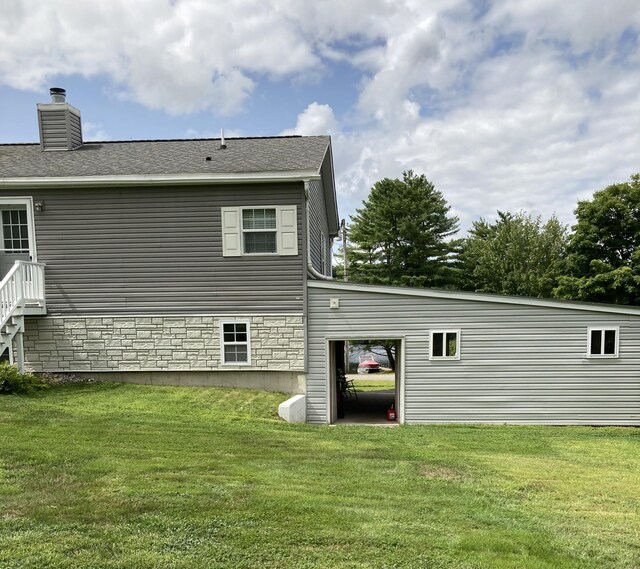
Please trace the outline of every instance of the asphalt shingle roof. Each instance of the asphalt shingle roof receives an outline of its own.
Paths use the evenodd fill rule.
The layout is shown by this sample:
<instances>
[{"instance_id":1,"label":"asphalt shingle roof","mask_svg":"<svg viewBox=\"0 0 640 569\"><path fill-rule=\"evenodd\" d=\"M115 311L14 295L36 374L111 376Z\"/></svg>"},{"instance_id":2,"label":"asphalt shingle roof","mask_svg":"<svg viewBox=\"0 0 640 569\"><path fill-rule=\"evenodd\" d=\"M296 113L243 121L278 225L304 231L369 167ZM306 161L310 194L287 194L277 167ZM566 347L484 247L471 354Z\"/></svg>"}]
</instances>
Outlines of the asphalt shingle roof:
<instances>
[{"instance_id":1,"label":"asphalt shingle roof","mask_svg":"<svg viewBox=\"0 0 640 569\"><path fill-rule=\"evenodd\" d=\"M138 175L205 174L235 174L261 172L319 171L330 141L328 136L290 137L230 138L225 140L227 149L220 149L220 139L123 141L119 142L88 142L76 150L68 151L42 152L39 144L0 144L0 178Z\"/></svg>"}]
</instances>

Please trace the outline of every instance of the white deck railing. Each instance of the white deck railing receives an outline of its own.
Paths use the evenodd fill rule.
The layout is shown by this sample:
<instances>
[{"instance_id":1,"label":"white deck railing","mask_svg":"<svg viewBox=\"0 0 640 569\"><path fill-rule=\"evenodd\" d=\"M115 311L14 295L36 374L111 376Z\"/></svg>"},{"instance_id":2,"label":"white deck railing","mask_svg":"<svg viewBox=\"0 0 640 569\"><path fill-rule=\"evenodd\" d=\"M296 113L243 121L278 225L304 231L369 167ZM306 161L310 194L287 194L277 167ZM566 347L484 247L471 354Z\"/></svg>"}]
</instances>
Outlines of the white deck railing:
<instances>
[{"instance_id":1,"label":"white deck railing","mask_svg":"<svg viewBox=\"0 0 640 569\"><path fill-rule=\"evenodd\" d=\"M17 309L29 303L38 303L43 304L45 299L44 286L44 264L24 261L17 261L0 284L0 331Z\"/></svg>"}]
</instances>

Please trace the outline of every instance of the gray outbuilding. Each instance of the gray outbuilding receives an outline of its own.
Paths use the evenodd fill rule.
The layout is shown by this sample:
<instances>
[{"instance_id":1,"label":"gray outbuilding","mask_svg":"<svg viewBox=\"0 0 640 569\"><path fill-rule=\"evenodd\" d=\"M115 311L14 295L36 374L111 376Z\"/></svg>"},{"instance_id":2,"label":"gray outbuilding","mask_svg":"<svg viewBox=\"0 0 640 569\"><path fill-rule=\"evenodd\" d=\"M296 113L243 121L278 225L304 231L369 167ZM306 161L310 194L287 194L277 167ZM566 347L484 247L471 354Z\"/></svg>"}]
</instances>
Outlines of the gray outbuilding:
<instances>
[{"instance_id":1,"label":"gray outbuilding","mask_svg":"<svg viewBox=\"0 0 640 569\"><path fill-rule=\"evenodd\" d=\"M640 425L640 308L558 301L497 295L362 285L327 281L308 281L308 309L306 417L310 423L332 423L336 421L336 376L345 340L394 340L397 348L396 403L399 421L408 424L431 423L507 423L573 425Z\"/></svg>"}]
</instances>

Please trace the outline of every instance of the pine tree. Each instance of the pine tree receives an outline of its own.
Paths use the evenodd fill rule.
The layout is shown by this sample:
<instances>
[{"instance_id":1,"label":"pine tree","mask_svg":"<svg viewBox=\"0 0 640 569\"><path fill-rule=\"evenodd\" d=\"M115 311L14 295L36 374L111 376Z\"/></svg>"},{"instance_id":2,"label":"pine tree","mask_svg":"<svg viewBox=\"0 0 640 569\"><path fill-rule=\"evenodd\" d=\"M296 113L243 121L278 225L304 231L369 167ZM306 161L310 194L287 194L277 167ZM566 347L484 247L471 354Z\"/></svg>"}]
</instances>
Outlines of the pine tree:
<instances>
[{"instance_id":1,"label":"pine tree","mask_svg":"<svg viewBox=\"0 0 640 569\"><path fill-rule=\"evenodd\" d=\"M447 287L453 284L455 272L451 265L458 242L447 240L458 231L458 218L450 214L450 208L443 196L424 175L416 175L410 170L403 173L403 179L384 179L374 184L367 199L351 218L349 257L349 280L357 282L422 287Z\"/></svg>"}]
</instances>

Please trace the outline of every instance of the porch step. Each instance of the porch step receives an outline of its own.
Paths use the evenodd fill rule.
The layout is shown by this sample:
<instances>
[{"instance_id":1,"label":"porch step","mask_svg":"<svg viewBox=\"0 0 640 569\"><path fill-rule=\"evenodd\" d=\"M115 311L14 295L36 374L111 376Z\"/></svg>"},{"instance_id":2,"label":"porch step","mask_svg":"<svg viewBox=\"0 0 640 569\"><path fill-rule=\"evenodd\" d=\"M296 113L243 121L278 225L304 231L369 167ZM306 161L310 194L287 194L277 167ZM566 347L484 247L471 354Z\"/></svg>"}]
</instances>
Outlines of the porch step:
<instances>
[{"instance_id":1,"label":"porch step","mask_svg":"<svg viewBox=\"0 0 640 569\"><path fill-rule=\"evenodd\" d=\"M22 371L24 367L24 354L22 334L24 330L24 314L46 314L46 306L44 290L44 264L16 260L13 266L0 282L0 348L3 352L8 348L11 362L14 355L13 346L15 338L15 349L18 368Z\"/></svg>"}]
</instances>

